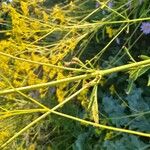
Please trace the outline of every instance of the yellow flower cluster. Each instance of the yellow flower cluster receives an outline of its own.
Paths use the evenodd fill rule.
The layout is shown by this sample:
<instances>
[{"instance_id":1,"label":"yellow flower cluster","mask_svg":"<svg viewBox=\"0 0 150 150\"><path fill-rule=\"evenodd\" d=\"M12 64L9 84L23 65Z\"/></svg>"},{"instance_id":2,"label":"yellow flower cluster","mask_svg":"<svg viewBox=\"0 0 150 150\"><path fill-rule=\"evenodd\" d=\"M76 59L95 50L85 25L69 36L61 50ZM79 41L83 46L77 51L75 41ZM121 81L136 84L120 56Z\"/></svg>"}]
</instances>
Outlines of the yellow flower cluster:
<instances>
[{"instance_id":1,"label":"yellow flower cluster","mask_svg":"<svg viewBox=\"0 0 150 150\"><path fill-rule=\"evenodd\" d=\"M0 145L4 143L2 142L5 142L6 139L10 137L10 133L9 130L4 130L0 131Z\"/></svg>"},{"instance_id":2,"label":"yellow flower cluster","mask_svg":"<svg viewBox=\"0 0 150 150\"><path fill-rule=\"evenodd\" d=\"M64 24L66 20L65 19L65 14L62 10L57 4L53 9L52 14L51 14L53 19L55 20L53 21L58 21L58 23L63 24Z\"/></svg>"},{"instance_id":3,"label":"yellow flower cluster","mask_svg":"<svg viewBox=\"0 0 150 150\"><path fill-rule=\"evenodd\" d=\"M105 137L104 140L109 140L113 138L114 136L114 132L110 131L111 132L107 132Z\"/></svg>"},{"instance_id":4,"label":"yellow flower cluster","mask_svg":"<svg viewBox=\"0 0 150 150\"><path fill-rule=\"evenodd\" d=\"M89 100L88 95L89 89L85 89L81 92L80 93L77 97L78 100L82 102L81 103L84 108L87 108L88 106ZM84 80L82 84L83 87L87 82Z\"/></svg>"},{"instance_id":5,"label":"yellow flower cluster","mask_svg":"<svg viewBox=\"0 0 150 150\"><path fill-rule=\"evenodd\" d=\"M56 95L58 99L59 104L60 103L64 100L66 92L64 91L66 91L67 83L64 83L58 86L57 87L56 91ZM57 74L57 80L63 79L67 77L66 76L65 77L62 71L59 71Z\"/></svg>"},{"instance_id":6,"label":"yellow flower cluster","mask_svg":"<svg viewBox=\"0 0 150 150\"><path fill-rule=\"evenodd\" d=\"M25 16L29 15L28 3L23 1L20 2L20 3L22 11Z\"/></svg>"},{"instance_id":7,"label":"yellow flower cluster","mask_svg":"<svg viewBox=\"0 0 150 150\"><path fill-rule=\"evenodd\" d=\"M107 26L106 27L106 33L107 33L109 38L111 38L116 34L117 30L112 28L113 27Z\"/></svg>"},{"instance_id":8,"label":"yellow flower cluster","mask_svg":"<svg viewBox=\"0 0 150 150\"><path fill-rule=\"evenodd\" d=\"M52 10L47 10L43 8L39 7L41 1L35 0L31 2L26 0L22 0L17 2L17 6L15 8L12 4L2 6L3 12L7 12L9 16L11 21L8 25L12 27L9 31L9 37L4 40L0 41L0 52L6 53L19 58L24 59L50 64L59 65L67 55L68 53L72 52L76 46L78 42L78 38L76 33L72 32L64 38L66 34L66 30L61 30L61 25L65 23L71 19L68 19L65 11L60 7L56 5ZM0 55L0 73L8 79L11 84L15 87L19 87L31 85L48 82L53 80L56 76L57 80L65 78L64 72L58 69L38 64L32 63L25 61L12 58ZM65 90L67 87L67 83L57 87L56 92L57 97L59 102L63 101L65 94ZM58 35L58 43L52 47L49 42L49 39L57 38ZM0 81L0 89L8 88L6 83L3 78ZM47 88L39 89L39 92L43 97L46 92ZM58 30L55 29L57 24L58 26ZM60 33L57 35L58 31ZM48 42L46 41L48 38Z\"/></svg>"}]
</instances>

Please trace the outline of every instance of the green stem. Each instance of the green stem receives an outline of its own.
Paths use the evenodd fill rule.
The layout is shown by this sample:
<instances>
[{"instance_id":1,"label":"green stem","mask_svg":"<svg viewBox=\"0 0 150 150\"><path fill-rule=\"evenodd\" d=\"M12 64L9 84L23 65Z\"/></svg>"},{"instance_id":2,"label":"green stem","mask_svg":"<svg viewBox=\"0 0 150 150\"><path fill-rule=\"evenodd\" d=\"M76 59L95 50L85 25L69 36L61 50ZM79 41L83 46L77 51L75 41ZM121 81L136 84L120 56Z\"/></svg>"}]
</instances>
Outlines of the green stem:
<instances>
[{"instance_id":1,"label":"green stem","mask_svg":"<svg viewBox=\"0 0 150 150\"><path fill-rule=\"evenodd\" d=\"M0 95L2 95L16 92L17 91L27 91L36 89L50 86L55 86L62 83L67 83L79 80L86 79L90 79L92 77L96 77L97 75L106 76L104 75L109 75L109 74L121 71L125 71L131 69L131 68L140 67L146 65L150 65L150 59L142 61L129 64L120 66L119 67L115 67L110 69L102 70L93 70L93 72L91 73L77 76L63 79L56 81L52 81L47 83L43 83L29 86L16 88L12 89L2 90L0 91Z\"/></svg>"},{"instance_id":2,"label":"green stem","mask_svg":"<svg viewBox=\"0 0 150 150\"><path fill-rule=\"evenodd\" d=\"M82 123L87 125L91 125L95 127L106 129L114 131L122 132L132 134L146 137L150 137L150 134L136 131L125 129L117 128L110 126L103 125L96 123L84 120L76 117L65 114L52 110L51 111L51 112L60 116L64 116L63 117L71 119Z\"/></svg>"},{"instance_id":3,"label":"green stem","mask_svg":"<svg viewBox=\"0 0 150 150\"><path fill-rule=\"evenodd\" d=\"M0 112L0 120L6 119L6 118L14 116L27 114L36 113L43 113L48 111L50 109L32 109L30 110L20 110L16 111L18 110L4 112Z\"/></svg>"},{"instance_id":4,"label":"green stem","mask_svg":"<svg viewBox=\"0 0 150 150\"><path fill-rule=\"evenodd\" d=\"M129 64L124 65L117 67L115 67L113 68L100 71L99 72L102 76L112 74L110 73L115 73L116 72L129 70L129 69L137 67L141 67L145 65L150 66L150 59L142 61Z\"/></svg>"},{"instance_id":5,"label":"green stem","mask_svg":"<svg viewBox=\"0 0 150 150\"><path fill-rule=\"evenodd\" d=\"M104 22L106 21L101 21L94 23L86 23L82 25L67 26L62 26L65 28L69 28L67 29L72 28L83 28L95 26L104 25L115 24L130 23L138 22L150 20L150 17L146 17L148 18L141 18L133 19L129 19L117 21L108 21Z\"/></svg>"},{"instance_id":6,"label":"green stem","mask_svg":"<svg viewBox=\"0 0 150 150\"><path fill-rule=\"evenodd\" d=\"M48 109L24 109L24 110L10 110L10 111L0 112L0 115L9 115L9 114L22 114L23 113L24 114L25 113L47 112L48 111ZM50 110L50 109L49 110Z\"/></svg>"},{"instance_id":7,"label":"green stem","mask_svg":"<svg viewBox=\"0 0 150 150\"><path fill-rule=\"evenodd\" d=\"M83 79L90 78L93 76L94 78L95 74L91 73L92 74L86 74L73 77L62 79L57 81L53 81L45 83L38 84L29 86L22 87L16 88L11 89L3 90L0 91L0 95L8 94L20 91L27 91L36 89L50 86L55 86L59 84L64 83L71 82Z\"/></svg>"}]
</instances>

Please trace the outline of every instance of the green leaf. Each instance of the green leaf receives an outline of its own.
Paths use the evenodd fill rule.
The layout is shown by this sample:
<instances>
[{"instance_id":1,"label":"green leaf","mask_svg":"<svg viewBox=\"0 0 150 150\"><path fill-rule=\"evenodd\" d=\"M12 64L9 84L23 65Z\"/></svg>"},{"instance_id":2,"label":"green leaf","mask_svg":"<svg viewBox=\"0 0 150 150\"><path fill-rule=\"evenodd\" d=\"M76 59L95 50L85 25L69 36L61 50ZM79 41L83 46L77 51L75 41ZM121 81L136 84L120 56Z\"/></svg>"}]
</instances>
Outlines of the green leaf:
<instances>
[{"instance_id":1,"label":"green leaf","mask_svg":"<svg viewBox=\"0 0 150 150\"><path fill-rule=\"evenodd\" d=\"M143 89L139 88L134 87L134 88L130 94L125 98L127 100L130 110L131 114L138 114L136 113L140 114L134 118L129 118L131 119L130 122L129 129L135 130L135 129L140 131L149 132L150 132L150 116L149 118L147 113L147 115L143 115L143 112L149 112L150 108L149 104L148 104L142 96L143 91L141 90Z\"/></svg>"},{"instance_id":2,"label":"green leaf","mask_svg":"<svg viewBox=\"0 0 150 150\"><path fill-rule=\"evenodd\" d=\"M99 123L99 113L98 106L97 91L98 87L99 86L95 85L92 91L90 98L90 102L88 107L88 111L90 111L91 116L95 123Z\"/></svg>"},{"instance_id":3,"label":"green leaf","mask_svg":"<svg viewBox=\"0 0 150 150\"><path fill-rule=\"evenodd\" d=\"M81 133L77 138L77 139L74 144L73 146L73 150L84 150L86 145L85 144L86 141L89 135L89 133Z\"/></svg>"},{"instance_id":4,"label":"green leaf","mask_svg":"<svg viewBox=\"0 0 150 150\"><path fill-rule=\"evenodd\" d=\"M146 67L139 68L130 70L129 73L129 81L128 79L129 83L126 91L127 94L129 94L133 88L133 84L135 80L136 82L137 78L138 78L145 73L150 69L150 66L146 66Z\"/></svg>"},{"instance_id":5,"label":"green leaf","mask_svg":"<svg viewBox=\"0 0 150 150\"><path fill-rule=\"evenodd\" d=\"M130 76L129 74L129 78L133 79L134 81L139 77L148 71L150 68L149 66L145 67L144 67L131 70L129 72Z\"/></svg>"},{"instance_id":6,"label":"green leaf","mask_svg":"<svg viewBox=\"0 0 150 150\"><path fill-rule=\"evenodd\" d=\"M97 90L98 88L96 84L94 92L94 98L93 96L94 101L93 99L92 111L92 115L95 123L99 123L99 114L98 105L97 94Z\"/></svg>"},{"instance_id":7,"label":"green leaf","mask_svg":"<svg viewBox=\"0 0 150 150\"><path fill-rule=\"evenodd\" d=\"M140 55L139 58L143 59L141 60L146 60L150 59L150 57L145 55Z\"/></svg>"},{"instance_id":8,"label":"green leaf","mask_svg":"<svg viewBox=\"0 0 150 150\"><path fill-rule=\"evenodd\" d=\"M141 88L137 88L135 87L129 95L127 95L126 99L128 102L130 109L131 107L130 111L133 113L141 112L142 110L142 112L145 111L149 111L149 106L144 100L142 97L142 94L143 92Z\"/></svg>"},{"instance_id":9,"label":"green leaf","mask_svg":"<svg viewBox=\"0 0 150 150\"><path fill-rule=\"evenodd\" d=\"M128 81L128 85L126 90L126 94L128 94L132 91L134 84L134 80L130 79Z\"/></svg>"},{"instance_id":10,"label":"green leaf","mask_svg":"<svg viewBox=\"0 0 150 150\"><path fill-rule=\"evenodd\" d=\"M112 141L106 140L103 145L103 149L108 150L144 150L143 148L148 145L146 145L146 144L139 139L139 137L131 135L123 135L122 137L117 139L117 140ZM144 149L147 150L149 149Z\"/></svg>"},{"instance_id":11,"label":"green leaf","mask_svg":"<svg viewBox=\"0 0 150 150\"><path fill-rule=\"evenodd\" d=\"M126 115L125 112L125 107L124 107L120 104L119 103L117 99L115 99L111 96L104 96L103 100L102 101L103 108L107 115L109 116L109 120L118 127L122 126L129 122L129 118L121 118L121 117Z\"/></svg>"}]
</instances>

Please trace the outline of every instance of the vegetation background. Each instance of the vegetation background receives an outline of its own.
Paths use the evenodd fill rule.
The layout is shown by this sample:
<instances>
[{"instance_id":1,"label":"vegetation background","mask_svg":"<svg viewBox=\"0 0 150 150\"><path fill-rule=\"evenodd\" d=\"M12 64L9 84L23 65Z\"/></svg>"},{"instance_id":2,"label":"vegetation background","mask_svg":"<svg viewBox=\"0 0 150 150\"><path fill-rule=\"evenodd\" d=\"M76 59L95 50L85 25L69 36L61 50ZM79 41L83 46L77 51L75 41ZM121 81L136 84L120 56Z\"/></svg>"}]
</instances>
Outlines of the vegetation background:
<instances>
[{"instance_id":1,"label":"vegetation background","mask_svg":"<svg viewBox=\"0 0 150 150\"><path fill-rule=\"evenodd\" d=\"M0 93L0 145L1 149L32 150L104 150L146 150L150 149L150 50L150 5L149 0L69 0L31 0L33 1L22 0L4 1L2 0L0 6Z\"/></svg>"}]
</instances>

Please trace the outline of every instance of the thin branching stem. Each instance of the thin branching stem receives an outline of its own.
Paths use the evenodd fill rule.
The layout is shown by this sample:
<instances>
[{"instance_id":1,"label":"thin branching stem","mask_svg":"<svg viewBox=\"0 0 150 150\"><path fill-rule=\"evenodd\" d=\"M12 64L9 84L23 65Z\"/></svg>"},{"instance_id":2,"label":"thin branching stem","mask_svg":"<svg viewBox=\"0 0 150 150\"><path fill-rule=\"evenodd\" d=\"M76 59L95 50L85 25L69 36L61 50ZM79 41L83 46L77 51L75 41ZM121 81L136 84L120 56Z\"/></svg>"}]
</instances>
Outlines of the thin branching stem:
<instances>
[{"instance_id":1,"label":"thin branching stem","mask_svg":"<svg viewBox=\"0 0 150 150\"><path fill-rule=\"evenodd\" d=\"M18 132L12 137L2 145L1 146L0 148L4 148L6 146L16 138L27 130L38 122L45 118L47 116L52 113L52 110L56 110L61 107L68 102L78 95L78 94L90 86L92 86L96 83L94 81L92 82L91 80L91 82L82 87L82 88L73 94L69 97L65 99L65 100L54 107L50 110L45 113L41 116L29 124L21 130Z\"/></svg>"}]
</instances>

